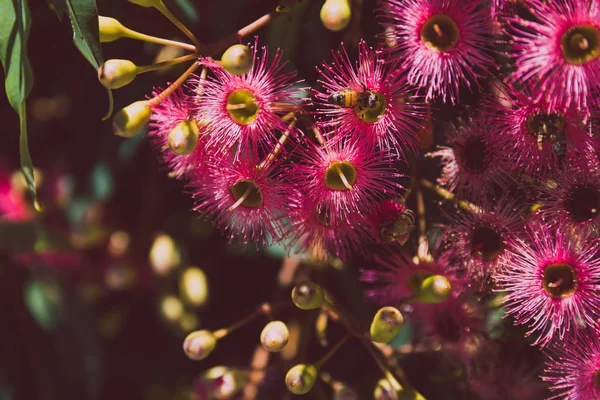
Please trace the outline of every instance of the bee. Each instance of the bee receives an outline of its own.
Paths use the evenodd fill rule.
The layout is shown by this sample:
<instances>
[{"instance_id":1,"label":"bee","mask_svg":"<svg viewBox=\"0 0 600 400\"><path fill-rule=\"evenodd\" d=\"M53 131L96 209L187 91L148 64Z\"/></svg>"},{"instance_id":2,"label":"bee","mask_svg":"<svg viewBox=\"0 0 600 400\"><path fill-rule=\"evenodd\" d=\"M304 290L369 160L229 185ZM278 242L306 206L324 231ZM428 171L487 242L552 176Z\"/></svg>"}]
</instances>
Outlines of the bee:
<instances>
[{"instance_id":1,"label":"bee","mask_svg":"<svg viewBox=\"0 0 600 400\"><path fill-rule=\"evenodd\" d=\"M350 88L346 88L332 94L328 98L328 102L342 108L351 108L358 107L363 113L369 110L377 107L381 100L378 94L371 90L365 88L361 91L354 90Z\"/></svg>"},{"instance_id":2,"label":"bee","mask_svg":"<svg viewBox=\"0 0 600 400\"><path fill-rule=\"evenodd\" d=\"M553 151L560 160L566 155L567 147L567 142L565 132L564 120L559 114L551 114L549 115L540 116L536 121L535 128L538 150L542 150L544 144L548 142L551 143Z\"/></svg>"},{"instance_id":3,"label":"bee","mask_svg":"<svg viewBox=\"0 0 600 400\"><path fill-rule=\"evenodd\" d=\"M380 230L380 236L381 240L387 243L399 242L402 246L408 241L410 234L415 228L415 215L413 211L406 208L404 211L400 212L392 223L384 225Z\"/></svg>"}]
</instances>

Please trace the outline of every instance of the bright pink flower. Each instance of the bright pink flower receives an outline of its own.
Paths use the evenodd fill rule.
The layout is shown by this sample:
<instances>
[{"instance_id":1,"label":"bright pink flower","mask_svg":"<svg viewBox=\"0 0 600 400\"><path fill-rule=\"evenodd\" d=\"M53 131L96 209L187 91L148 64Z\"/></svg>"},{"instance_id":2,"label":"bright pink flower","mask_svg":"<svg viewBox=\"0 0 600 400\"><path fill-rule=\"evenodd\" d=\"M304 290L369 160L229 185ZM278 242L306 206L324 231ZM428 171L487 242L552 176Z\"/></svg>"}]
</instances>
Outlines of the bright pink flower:
<instances>
[{"instance_id":1,"label":"bright pink flower","mask_svg":"<svg viewBox=\"0 0 600 400\"><path fill-rule=\"evenodd\" d=\"M451 2L447 0L382 0L380 10L382 16L383 24L387 29L388 41L396 45L391 49L393 61L401 62L408 71L408 81L425 88L427 100L440 96L444 102L448 100L453 103L457 102L460 86L476 86L482 70L489 69L494 65L488 49L491 43L490 36L491 25L489 12L475 0L457 0Z\"/></svg>"},{"instance_id":2,"label":"bright pink flower","mask_svg":"<svg viewBox=\"0 0 600 400\"><path fill-rule=\"evenodd\" d=\"M299 106L297 104L303 100L304 89L298 85L301 81L296 80L294 72L281 73L285 65L282 61L282 53L278 49L270 64L267 48L263 46L259 51L257 41L253 47L253 67L248 73L241 75L231 74L219 65L206 61L205 62L214 75L203 81L202 96L197 98L197 113L210 123L207 128L209 145L215 145L220 148L230 149L237 144L240 151L260 148L270 151L276 144L281 134L287 130L288 125L280 118Z\"/></svg>"},{"instance_id":3,"label":"bright pink flower","mask_svg":"<svg viewBox=\"0 0 600 400\"><path fill-rule=\"evenodd\" d=\"M563 111L552 111L548 103L543 99L534 100L534 93L538 91L529 85L518 89L511 85L502 89L511 103L511 107L507 107L497 103L490 103L492 115L491 120L493 135L497 137L509 162L515 169L523 171L530 175L536 174L542 178L560 168L563 160L579 158L582 152L592 149L593 139L586 131L580 113L573 108Z\"/></svg>"},{"instance_id":4,"label":"bright pink flower","mask_svg":"<svg viewBox=\"0 0 600 400\"><path fill-rule=\"evenodd\" d=\"M522 227L522 219L519 214L519 210L515 206L514 202L510 202L506 199L494 200L493 205L486 200L476 211L468 211L458 210L454 213L449 215L449 229L446 234L446 242L456 253L459 258L466 267L469 274L472 278L484 282L489 276L494 274L498 266L507 261L510 254L507 246L520 231Z\"/></svg>"},{"instance_id":5,"label":"bright pink flower","mask_svg":"<svg viewBox=\"0 0 600 400\"><path fill-rule=\"evenodd\" d=\"M427 276L436 275L443 275L450 281L452 288L451 297L458 297L466 289L466 281L458 275L450 263L452 255L448 252L442 254L433 262L422 262L416 264L403 252L399 249L392 249L372 255L372 265L366 268L361 269L361 281L367 283L370 287L364 292L366 298L382 305L390 305L397 304L410 298L415 294L414 282Z\"/></svg>"},{"instance_id":6,"label":"bright pink flower","mask_svg":"<svg viewBox=\"0 0 600 400\"><path fill-rule=\"evenodd\" d=\"M600 169L584 163L583 165L571 164L557 175L554 183L550 186L543 184L539 186L541 193L540 203L542 204L541 212L546 220L550 222L562 221L580 228L600 228Z\"/></svg>"},{"instance_id":7,"label":"bright pink flower","mask_svg":"<svg viewBox=\"0 0 600 400\"><path fill-rule=\"evenodd\" d=\"M533 79L538 86L537 99L545 98L551 110L561 110L573 104L578 109L587 112L593 101L592 92L600 87L600 3L596 0L558 0L549 2L544 0L528 0L527 7L537 20L531 21L517 17L507 18L510 24L509 33L515 54L516 70L513 75L522 83Z\"/></svg>"},{"instance_id":8,"label":"bright pink flower","mask_svg":"<svg viewBox=\"0 0 600 400\"><path fill-rule=\"evenodd\" d=\"M510 180L505 171L505 163L496 137L492 134L486 121L475 121L463 126L458 130L451 128L448 135L449 147L442 147L436 151L426 155L430 157L441 157L442 165L442 175L437 181L451 191L456 190L470 197L482 197L495 186L503 186Z\"/></svg>"},{"instance_id":9,"label":"bright pink flower","mask_svg":"<svg viewBox=\"0 0 600 400\"><path fill-rule=\"evenodd\" d=\"M600 339L597 331L587 330L577 335L575 340L567 345L563 343L558 344L551 349L549 360L542 379L550 383L550 388L554 393L549 399L579 400L600 398Z\"/></svg>"},{"instance_id":10,"label":"bright pink flower","mask_svg":"<svg viewBox=\"0 0 600 400\"><path fill-rule=\"evenodd\" d=\"M152 144L159 153L160 151L164 164L168 167L169 171L174 177L181 178L188 175L189 171L196 168L200 168L203 163L206 149L205 130L200 128L198 142L195 148L190 154L184 155L177 155L169 146L169 134L181 123L187 121L194 121L197 125L202 122L197 120L194 111L194 97L185 93L181 88L163 100L160 104L153 108L149 126L153 129L147 132Z\"/></svg>"},{"instance_id":11,"label":"bright pink flower","mask_svg":"<svg viewBox=\"0 0 600 400\"><path fill-rule=\"evenodd\" d=\"M574 233L562 225L550 227L537 222L527 228L528 237L525 241L517 237L510 246L511 256L497 275L498 290L509 292L504 299L508 314L514 315L516 324L529 324L528 335L536 333L535 345L545 346L553 339L558 338L563 341L566 333L571 332L581 324L595 325L600 313L600 259L598 255L600 244L598 240L586 235L576 237L569 235Z\"/></svg>"},{"instance_id":12,"label":"bright pink flower","mask_svg":"<svg viewBox=\"0 0 600 400\"><path fill-rule=\"evenodd\" d=\"M317 114L328 118L322 121L320 125L336 127L335 136L348 136L363 139L371 143L377 143L381 146L402 155L405 148L415 149L418 138L416 132L425 114L423 101L414 97L404 75L397 69L399 65L384 64L383 54L371 48L362 40L358 46L358 63L352 64L345 49L337 53L333 52L333 61L331 65L324 63L320 71L324 92L316 92L317 106ZM344 108L332 104L327 100L332 94L350 90L360 93L370 92L375 94L379 100L376 107L372 109L362 109L358 107Z\"/></svg>"},{"instance_id":13,"label":"bright pink flower","mask_svg":"<svg viewBox=\"0 0 600 400\"><path fill-rule=\"evenodd\" d=\"M378 201L397 195L402 187L397 182L400 176L393 167L388 152L378 149L374 145L348 138L327 143L323 147L306 141L306 147L301 148L299 163L293 164L289 170L289 174L303 191L307 201L312 202L320 213L325 213L334 225L344 221L353 213L368 214L375 206Z\"/></svg>"},{"instance_id":14,"label":"bright pink flower","mask_svg":"<svg viewBox=\"0 0 600 400\"><path fill-rule=\"evenodd\" d=\"M245 157L234 160L226 156L211 158L207 163L206 169L194 175L191 184L194 198L198 200L194 209L204 215L215 217L217 227L227 233L230 240L235 240L246 245L250 240L257 245L280 239L284 234L282 219L288 217L290 212L289 199L295 196L295 190L275 171L276 161L264 167L256 168L260 163L251 157Z\"/></svg>"}]
</instances>

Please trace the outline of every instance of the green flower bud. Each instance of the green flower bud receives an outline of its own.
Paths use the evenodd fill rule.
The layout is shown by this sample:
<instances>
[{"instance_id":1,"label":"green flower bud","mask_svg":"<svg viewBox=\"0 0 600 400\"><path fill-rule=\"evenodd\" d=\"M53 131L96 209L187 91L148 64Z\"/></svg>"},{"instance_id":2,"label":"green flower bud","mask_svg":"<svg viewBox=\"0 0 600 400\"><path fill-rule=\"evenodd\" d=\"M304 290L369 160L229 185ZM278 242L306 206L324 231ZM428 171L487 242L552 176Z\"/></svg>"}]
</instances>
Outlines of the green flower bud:
<instances>
[{"instance_id":1,"label":"green flower bud","mask_svg":"<svg viewBox=\"0 0 600 400\"><path fill-rule=\"evenodd\" d=\"M296 285L292 291L292 300L297 307L304 310L310 310L318 308L323 305L325 299L323 289L318 285L312 282L308 281Z\"/></svg>"},{"instance_id":2,"label":"green flower bud","mask_svg":"<svg viewBox=\"0 0 600 400\"><path fill-rule=\"evenodd\" d=\"M137 66L132 62L128 60L116 59L111 59L102 64L98 70L98 78L102 85L108 89L118 89L128 84L134 80L137 74Z\"/></svg>"},{"instance_id":3,"label":"green flower bud","mask_svg":"<svg viewBox=\"0 0 600 400\"><path fill-rule=\"evenodd\" d=\"M260 340L262 345L267 351L272 352L278 352L282 351L287 344L289 340L289 331L285 323L281 321L272 321L267 324L262 331L260 336Z\"/></svg>"},{"instance_id":4,"label":"green flower bud","mask_svg":"<svg viewBox=\"0 0 600 400\"><path fill-rule=\"evenodd\" d=\"M399 398L397 391L395 391L388 379L382 378L378 382L375 388L374 393L374 400L398 400Z\"/></svg>"},{"instance_id":5,"label":"green flower bud","mask_svg":"<svg viewBox=\"0 0 600 400\"><path fill-rule=\"evenodd\" d=\"M387 306L389 307L384 307L379 310L374 317L370 329L370 334L373 341L380 343L388 343L401 331L403 324L403 317L399 310L393 307Z\"/></svg>"},{"instance_id":6,"label":"green flower bud","mask_svg":"<svg viewBox=\"0 0 600 400\"><path fill-rule=\"evenodd\" d=\"M126 34L126 28L116 19L108 17L99 16L99 24L100 42L105 43L114 41L125 36Z\"/></svg>"},{"instance_id":7,"label":"green flower bud","mask_svg":"<svg viewBox=\"0 0 600 400\"><path fill-rule=\"evenodd\" d=\"M126 137L130 137L136 134L140 129L146 125L150 118L152 112L147 100L142 100L133 103L116 113L113 119L113 130L116 135Z\"/></svg>"},{"instance_id":8,"label":"green flower bud","mask_svg":"<svg viewBox=\"0 0 600 400\"><path fill-rule=\"evenodd\" d=\"M326 0L320 11L320 17L322 22L326 29L336 32L342 30L347 27L351 19L351 9L348 0Z\"/></svg>"},{"instance_id":9,"label":"green flower bud","mask_svg":"<svg viewBox=\"0 0 600 400\"><path fill-rule=\"evenodd\" d=\"M448 298L451 292L451 285L448 279L441 275L433 275L424 279L421 284L419 290L415 295L414 300L426 304L435 304L443 302Z\"/></svg>"},{"instance_id":10,"label":"green flower bud","mask_svg":"<svg viewBox=\"0 0 600 400\"><path fill-rule=\"evenodd\" d=\"M285 382L289 391L294 394L299 395L308 393L312 388L317 378L318 373L316 368L313 365L299 364L291 368L286 375Z\"/></svg>"},{"instance_id":11,"label":"green flower bud","mask_svg":"<svg viewBox=\"0 0 600 400\"><path fill-rule=\"evenodd\" d=\"M240 75L249 72L253 64L253 54L248 46L240 44L236 44L229 47L223 54L221 60L223 67L229 72L236 75Z\"/></svg>"},{"instance_id":12,"label":"green flower bud","mask_svg":"<svg viewBox=\"0 0 600 400\"><path fill-rule=\"evenodd\" d=\"M217 340L213 334L213 333L207 330L198 330L189 334L184 341L183 347L184 351L189 358L193 360L202 360L209 356L214 349L216 345Z\"/></svg>"},{"instance_id":13,"label":"green flower bud","mask_svg":"<svg viewBox=\"0 0 600 400\"><path fill-rule=\"evenodd\" d=\"M196 121L192 120L188 121L182 121L168 134L168 143L171 150L176 154L182 156L188 155L194 151L198 144L199 130Z\"/></svg>"},{"instance_id":14,"label":"green flower bud","mask_svg":"<svg viewBox=\"0 0 600 400\"><path fill-rule=\"evenodd\" d=\"M207 301L209 292L207 279L205 274L199 267L188 267L181 275L179 279L179 285L181 297L185 300L186 303L194 307L199 307L204 305Z\"/></svg>"}]
</instances>

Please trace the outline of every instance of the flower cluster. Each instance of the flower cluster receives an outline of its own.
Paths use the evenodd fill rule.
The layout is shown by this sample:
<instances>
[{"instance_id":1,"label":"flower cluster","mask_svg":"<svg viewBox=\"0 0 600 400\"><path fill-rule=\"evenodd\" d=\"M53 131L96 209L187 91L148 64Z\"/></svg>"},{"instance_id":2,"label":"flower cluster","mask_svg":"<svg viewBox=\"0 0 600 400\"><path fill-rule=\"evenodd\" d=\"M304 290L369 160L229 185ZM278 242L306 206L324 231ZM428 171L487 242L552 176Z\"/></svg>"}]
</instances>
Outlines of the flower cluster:
<instances>
[{"instance_id":1,"label":"flower cluster","mask_svg":"<svg viewBox=\"0 0 600 400\"><path fill-rule=\"evenodd\" d=\"M365 297L381 305L400 307L418 334L413 346L444 350L461 362L474 383L483 374L471 366L492 343L488 317L500 304L516 325L526 325L534 347L552 350L545 377L559 396L571 399L596 398L600 395L600 355L598 325L600 318L600 130L597 118L600 104L600 2L596 0L529 0L525 2L462 0L380 0L377 15L383 27L384 44L373 48L361 39L355 52L343 47L317 68L318 78L311 92L287 67L279 50L269 61L268 50L254 42L247 55L252 64L244 72L205 56L195 61L203 72L188 79L183 90L156 92L160 101L152 105L150 137L173 176L185 180L201 215L210 217L231 241L258 246L276 243L318 259L338 259L347 264L362 257L361 281L367 285ZM317 376L315 366L301 364L291 369L286 382L293 393L307 393L297 386ZM402 326L396 312L387 310L381 319ZM384 337L375 321L371 336ZM424 192L441 198L441 202L425 197ZM439 205L443 212L431 212L431 205ZM329 304L322 298L314 308Z\"/></svg>"}]
</instances>

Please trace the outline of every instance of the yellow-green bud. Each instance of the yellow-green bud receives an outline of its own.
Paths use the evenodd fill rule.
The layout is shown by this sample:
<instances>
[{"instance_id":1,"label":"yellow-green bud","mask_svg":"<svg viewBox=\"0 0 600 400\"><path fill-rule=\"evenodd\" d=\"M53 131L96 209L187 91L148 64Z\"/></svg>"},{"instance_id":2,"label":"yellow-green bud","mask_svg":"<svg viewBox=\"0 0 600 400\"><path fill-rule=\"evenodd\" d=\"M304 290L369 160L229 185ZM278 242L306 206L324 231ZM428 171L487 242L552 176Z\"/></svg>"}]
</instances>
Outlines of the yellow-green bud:
<instances>
[{"instance_id":1,"label":"yellow-green bud","mask_svg":"<svg viewBox=\"0 0 600 400\"><path fill-rule=\"evenodd\" d=\"M185 300L186 303L192 306L197 307L203 306L207 301L209 292L206 274L198 267L188 267L181 275L179 279L179 285L181 297Z\"/></svg>"},{"instance_id":2,"label":"yellow-green bud","mask_svg":"<svg viewBox=\"0 0 600 400\"><path fill-rule=\"evenodd\" d=\"M193 360L202 360L209 356L214 349L216 345L217 340L213 334L213 333L207 330L198 330L189 334L184 341L183 347L184 351L189 358Z\"/></svg>"},{"instance_id":3,"label":"yellow-green bud","mask_svg":"<svg viewBox=\"0 0 600 400\"><path fill-rule=\"evenodd\" d=\"M128 60L116 59L111 59L102 64L98 70L98 78L104 87L111 89L118 89L132 82L135 78L138 70L136 65L132 62Z\"/></svg>"},{"instance_id":4,"label":"yellow-green bud","mask_svg":"<svg viewBox=\"0 0 600 400\"><path fill-rule=\"evenodd\" d=\"M373 341L380 343L388 343L401 331L403 324L403 317L399 310L393 307L387 306L389 307L384 307L379 310L374 317L370 329L370 334Z\"/></svg>"},{"instance_id":5,"label":"yellow-green bud","mask_svg":"<svg viewBox=\"0 0 600 400\"><path fill-rule=\"evenodd\" d=\"M448 298L451 292L451 285L448 279L441 275L432 275L423 280L418 291L415 295L414 300L426 304L435 304L443 302Z\"/></svg>"},{"instance_id":6,"label":"yellow-green bud","mask_svg":"<svg viewBox=\"0 0 600 400\"><path fill-rule=\"evenodd\" d=\"M202 374L201 378L208 390L209 398L221 400L230 399L234 398L247 383L247 374L241 370L222 366L218 366L210 369Z\"/></svg>"},{"instance_id":7,"label":"yellow-green bud","mask_svg":"<svg viewBox=\"0 0 600 400\"><path fill-rule=\"evenodd\" d=\"M108 17L99 16L99 24L100 42L105 43L114 41L125 36L126 32L126 28L116 19Z\"/></svg>"},{"instance_id":8,"label":"yellow-green bud","mask_svg":"<svg viewBox=\"0 0 600 400\"><path fill-rule=\"evenodd\" d=\"M171 150L176 154L182 156L188 155L194 151L198 144L199 132L198 126L195 120L191 120L187 121L182 121L172 129L168 136L168 143Z\"/></svg>"},{"instance_id":9,"label":"yellow-green bud","mask_svg":"<svg viewBox=\"0 0 600 400\"><path fill-rule=\"evenodd\" d=\"M236 44L229 47L223 54L221 60L223 67L229 72L236 75L240 75L249 72L253 64L253 56L249 47L241 44Z\"/></svg>"},{"instance_id":10,"label":"yellow-green bud","mask_svg":"<svg viewBox=\"0 0 600 400\"><path fill-rule=\"evenodd\" d=\"M162 0L130 0L128 1L132 3L138 5L142 7L154 7L158 8L162 6L163 8L164 6Z\"/></svg>"},{"instance_id":11,"label":"yellow-green bud","mask_svg":"<svg viewBox=\"0 0 600 400\"><path fill-rule=\"evenodd\" d=\"M336 32L342 30L347 27L351 19L351 8L348 0L326 0L320 11L320 17L322 22L326 29Z\"/></svg>"},{"instance_id":12,"label":"yellow-green bud","mask_svg":"<svg viewBox=\"0 0 600 400\"><path fill-rule=\"evenodd\" d=\"M378 381L374 391L374 400L398 400L399 398L398 393L392 386L388 379L383 378Z\"/></svg>"},{"instance_id":13,"label":"yellow-green bud","mask_svg":"<svg viewBox=\"0 0 600 400\"><path fill-rule=\"evenodd\" d=\"M147 100L142 100L133 103L116 113L113 119L113 130L116 135L126 137L130 137L134 135L142 128L146 125L150 118L152 112Z\"/></svg>"},{"instance_id":14,"label":"yellow-green bud","mask_svg":"<svg viewBox=\"0 0 600 400\"><path fill-rule=\"evenodd\" d=\"M291 368L286 375L285 380L286 385L289 391L294 394L299 395L308 393L312 388L316 380L318 373L316 368L312 365L302 364L298 364Z\"/></svg>"},{"instance_id":15,"label":"yellow-green bud","mask_svg":"<svg viewBox=\"0 0 600 400\"><path fill-rule=\"evenodd\" d=\"M312 282L308 281L296 285L292 291L292 300L297 307L304 310L310 310L318 308L323 305L325 299L323 289L318 285Z\"/></svg>"},{"instance_id":16,"label":"yellow-green bud","mask_svg":"<svg viewBox=\"0 0 600 400\"><path fill-rule=\"evenodd\" d=\"M272 352L278 352L282 351L287 344L289 340L289 331L285 323L281 321L272 321L267 324L262 331L260 336L260 340L262 345L267 351Z\"/></svg>"}]
</instances>

